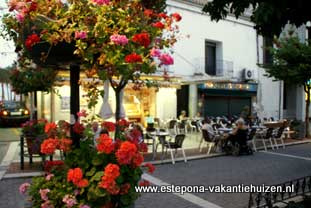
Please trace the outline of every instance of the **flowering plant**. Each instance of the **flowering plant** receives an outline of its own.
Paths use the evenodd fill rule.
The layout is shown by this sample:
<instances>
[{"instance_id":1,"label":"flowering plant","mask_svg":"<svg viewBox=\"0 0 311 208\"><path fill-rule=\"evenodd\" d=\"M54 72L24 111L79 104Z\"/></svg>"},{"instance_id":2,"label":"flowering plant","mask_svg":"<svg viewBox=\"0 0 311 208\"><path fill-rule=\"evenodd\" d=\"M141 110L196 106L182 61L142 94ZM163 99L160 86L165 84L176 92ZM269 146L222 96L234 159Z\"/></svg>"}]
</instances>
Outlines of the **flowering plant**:
<instances>
[{"instance_id":1,"label":"flowering plant","mask_svg":"<svg viewBox=\"0 0 311 208\"><path fill-rule=\"evenodd\" d=\"M33 207L71 207L75 208L106 207L116 208L131 207L139 195L135 190L135 186L144 185L148 185L147 181L140 181L144 169L151 173L154 171L154 166L148 163L143 165L144 160L143 155L147 149L146 145L139 139L141 135L135 130L130 131L124 128L119 139L114 140L106 134L101 134L97 140L97 144L93 148L93 140L89 139L83 140L80 144L80 148L67 151L64 163L62 162L48 162L46 165L46 176L34 178L31 184L22 184L20 188L21 193L25 193L28 188ZM47 124L45 129L53 132L56 126L52 124ZM53 139L48 139L47 141L53 148L55 145ZM121 122L125 125L125 120Z\"/></svg>"},{"instance_id":2,"label":"flowering plant","mask_svg":"<svg viewBox=\"0 0 311 208\"><path fill-rule=\"evenodd\" d=\"M31 136L44 135L45 133L44 129L47 122L46 120L42 119L40 120L31 120L26 122L22 124L22 133L27 136L29 135Z\"/></svg>"},{"instance_id":3,"label":"flowering plant","mask_svg":"<svg viewBox=\"0 0 311 208\"><path fill-rule=\"evenodd\" d=\"M102 81L109 80L112 87L115 91L116 99L116 121L120 120L120 93L129 81L136 85L135 90L141 87L140 74L151 74L155 72L155 68L173 64L173 59L168 51L177 41L179 29L177 23L182 19L178 13L168 14L164 12L165 6L165 0L157 0L153 1L147 0L120 1L114 0L69 0L65 1L55 0L9 0L9 7L10 12L3 17L6 34L15 41L16 49L22 57L27 57L39 63L57 64L58 60L48 61L53 55L60 57L70 57L75 55L84 66L89 77L93 77L97 74ZM88 83L86 87L91 96L99 96L97 84ZM65 44L71 46L70 54L63 56L59 54L67 47L61 47ZM53 53L53 48L60 48L59 53ZM168 78L166 68L163 75ZM116 132L120 131L117 125ZM153 55L156 50L156 56ZM97 102L89 102L95 104Z\"/></svg>"},{"instance_id":4,"label":"flowering plant","mask_svg":"<svg viewBox=\"0 0 311 208\"><path fill-rule=\"evenodd\" d=\"M13 87L13 90L17 93L21 94L25 94L29 92L40 91L42 91L47 92L51 90L54 83L56 79L56 74L58 73L52 69L48 68L44 69L40 68L33 69L29 68L23 68L23 70L19 69L15 69L11 71L10 80Z\"/></svg>"}]
</instances>

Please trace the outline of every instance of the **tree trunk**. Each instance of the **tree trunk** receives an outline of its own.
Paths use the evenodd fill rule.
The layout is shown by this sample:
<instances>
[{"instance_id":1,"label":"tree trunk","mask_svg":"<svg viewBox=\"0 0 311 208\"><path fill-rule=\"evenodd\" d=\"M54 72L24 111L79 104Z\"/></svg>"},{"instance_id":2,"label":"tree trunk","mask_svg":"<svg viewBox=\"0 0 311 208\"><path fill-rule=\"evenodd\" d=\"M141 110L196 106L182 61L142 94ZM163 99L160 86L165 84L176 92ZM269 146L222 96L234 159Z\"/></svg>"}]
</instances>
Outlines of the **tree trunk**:
<instances>
[{"instance_id":1,"label":"tree trunk","mask_svg":"<svg viewBox=\"0 0 311 208\"><path fill-rule=\"evenodd\" d=\"M306 95L307 93L306 104L305 119L306 129L305 135L308 139L310 137L309 130L309 114L310 98L310 87L306 86L305 89Z\"/></svg>"},{"instance_id":2,"label":"tree trunk","mask_svg":"<svg viewBox=\"0 0 311 208\"><path fill-rule=\"evenodd\" d=\"M119 138L120 130L120 126L118 125L118 121L119 121L121 117L120 112L121 114L121 105L120 100L121 100L120 96L121 92L125 87L127 83L127 80L121 79L119 84L118 87L113 87L113 88L115 92L116 102L115 118L116 122L115 139ZM113 86L113 82L111 78L110 80L111 86Z\"/></svg>"}]
</instances>

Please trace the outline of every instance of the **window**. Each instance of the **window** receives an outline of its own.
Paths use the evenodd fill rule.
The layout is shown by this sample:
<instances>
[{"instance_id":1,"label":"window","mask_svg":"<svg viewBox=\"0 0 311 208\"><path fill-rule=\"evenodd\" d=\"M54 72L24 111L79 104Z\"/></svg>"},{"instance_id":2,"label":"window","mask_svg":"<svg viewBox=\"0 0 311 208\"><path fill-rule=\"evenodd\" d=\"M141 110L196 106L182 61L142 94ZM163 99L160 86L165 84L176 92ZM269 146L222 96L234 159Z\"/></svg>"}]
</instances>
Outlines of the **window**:
<instances>
[{"instance_id":1,"label":"window","mask_svg":"<svg viewBox=\"0 0 311 208\"><path fill-rule=\"evenodd\" d=\"M264 38L263 47L263 64L271 64L273 62L273 58L271 52L266 48L270 47L273 47L273 38L267 37Z\"/></svg>"},{"instance_id":2,"label":"window","mask_svg":"<svg viewBox=\"0 0 311 208\"><path fill-rule=\"evenodd\" d=\"M212 42L205 41L205 73L209 74L210 75L216 75L216 43Z\"/></svg>"}]
</instances>

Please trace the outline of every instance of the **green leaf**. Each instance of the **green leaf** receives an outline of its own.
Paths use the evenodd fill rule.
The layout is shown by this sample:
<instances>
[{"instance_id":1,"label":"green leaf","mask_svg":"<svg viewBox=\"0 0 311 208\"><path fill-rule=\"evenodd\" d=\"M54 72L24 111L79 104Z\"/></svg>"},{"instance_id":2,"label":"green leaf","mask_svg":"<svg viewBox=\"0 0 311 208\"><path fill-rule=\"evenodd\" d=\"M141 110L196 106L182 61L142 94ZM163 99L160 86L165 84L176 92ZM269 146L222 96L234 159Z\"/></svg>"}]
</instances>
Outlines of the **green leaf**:
<instances>
[{"instance_id":1,"label":"green leaf","mask_svg":"<svg viewBox=\"0 0 311 208\"><path fill-rule=\"evenodd\" d=\"M86 173L86 176L93 176L95 174L96 170L96 169L94 166L91 170Z\"/></svg>"},{"instance_id":2,"label":"green leaf","mask_svg":"<svg viewBox=\"0 0 311 208\"><path fill-rule=\"evenodd\" d=\"M92 160L92 164L95 166L98 166L102 164L103 162L103 161L100 157L96 157Z\"/></svg>"},{"instance_id":3,"label":"green leaf","mask_svg":"<svg viewBox=\"0 0 311 208\"><path fill-rule=\"evenodd\" d=\"M100 181L102 176L103 176L103 171L100 171L98 172L92 177L90 181L92 182L93 181Z\"/></svg>"}]
</instances>

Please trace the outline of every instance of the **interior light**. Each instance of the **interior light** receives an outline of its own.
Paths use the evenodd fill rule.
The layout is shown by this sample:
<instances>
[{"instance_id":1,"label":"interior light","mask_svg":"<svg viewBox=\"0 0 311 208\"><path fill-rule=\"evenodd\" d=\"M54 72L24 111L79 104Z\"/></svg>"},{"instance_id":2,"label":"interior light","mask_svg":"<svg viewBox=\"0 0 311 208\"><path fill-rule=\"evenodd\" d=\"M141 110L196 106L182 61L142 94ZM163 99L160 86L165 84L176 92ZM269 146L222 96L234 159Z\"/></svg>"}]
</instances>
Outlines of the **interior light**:
<instances>
[{"instance_id":1,"label":"interior light","mask_svg":"<svg viewBox=\"0 0 311 208\"><path fill-rule=\"evenodd\" d=\"M25 115L28 115L29 113L28 109L27 111L26 109L24 112Z\"/></svg>"},{"instance_id":2,"label":"interior light","mask_svg":"<svg viewBox=\"0 0 311 208\"><path fill-rule=\"evenodd\" d=\"M2 113L5 117L6 115L7 117L8 113L7 111L3 111Z\"/></svg>"}]
</instances>

